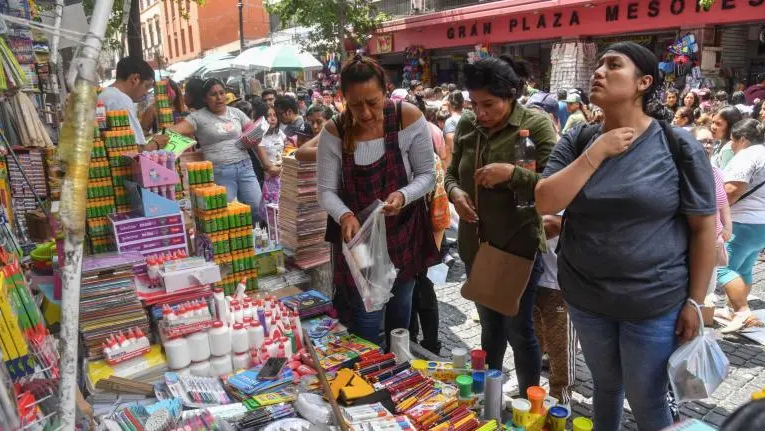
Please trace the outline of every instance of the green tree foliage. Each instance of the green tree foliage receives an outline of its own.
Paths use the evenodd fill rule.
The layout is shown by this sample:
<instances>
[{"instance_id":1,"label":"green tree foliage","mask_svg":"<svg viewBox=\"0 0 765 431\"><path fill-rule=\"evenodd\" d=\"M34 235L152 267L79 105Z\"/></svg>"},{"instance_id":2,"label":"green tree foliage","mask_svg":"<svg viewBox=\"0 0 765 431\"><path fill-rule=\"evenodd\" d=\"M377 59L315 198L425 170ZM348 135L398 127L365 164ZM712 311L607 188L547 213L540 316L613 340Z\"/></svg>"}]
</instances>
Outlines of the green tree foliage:
<instances>
[{"instance_id":1,"label":"green tree foliage","mask_svg":"<svg viewBox=\"0 0 765 431\"><path fill-rule=\"evenodd\" d=\"M283 26L295 25L313 28L304 42L304 47L315 52L338 52L344 54L343 42L346 38L362 46L367 43L375 29L383 22L390 18L385 14L377 11L371 1L365 0L272 0L267 6L268 11L278 16Z\"/></svg>"}]
</instances>

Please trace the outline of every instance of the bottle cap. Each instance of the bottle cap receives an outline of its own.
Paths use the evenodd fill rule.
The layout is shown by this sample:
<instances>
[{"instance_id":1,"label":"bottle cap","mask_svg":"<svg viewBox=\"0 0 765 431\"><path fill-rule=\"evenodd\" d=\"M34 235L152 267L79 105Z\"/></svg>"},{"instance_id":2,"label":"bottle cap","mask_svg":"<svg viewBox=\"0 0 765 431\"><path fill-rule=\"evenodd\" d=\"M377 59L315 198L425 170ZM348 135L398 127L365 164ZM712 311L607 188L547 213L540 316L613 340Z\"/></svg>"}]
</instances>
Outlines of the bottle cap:
<instances>
[{"instance_id":1,"label":"bottle cap","mask_svg":"<svg viewBox=\"0 0 765 431\"><path fill-rule=\"evenodd\" d=\"M233 329L235 330L239 330L243 329L243 325L240 323L236 323L233 325Z\"/></svg>"},{"instance_id":2,"label":"bottle cap","mask_svg":"<svg viewBox=\"0 0 765 431\"><path fill-rule=\"evenodd\" d=\"M220 321L215 321L212 326L214 327L212 328L219 328L223 327L223 323Z\"/></svg>"},{"instance_id":3,"label":"bottle cap","mask_svg":"<svg viewBox=\"0 0 765 431\"><path fill-rule=\"evenodd\" d=\"M253 321L252 319L251 326L254 327L259 327L260 325L260 321L258 319L254 319Z\"/></svg>"}]
</instances>

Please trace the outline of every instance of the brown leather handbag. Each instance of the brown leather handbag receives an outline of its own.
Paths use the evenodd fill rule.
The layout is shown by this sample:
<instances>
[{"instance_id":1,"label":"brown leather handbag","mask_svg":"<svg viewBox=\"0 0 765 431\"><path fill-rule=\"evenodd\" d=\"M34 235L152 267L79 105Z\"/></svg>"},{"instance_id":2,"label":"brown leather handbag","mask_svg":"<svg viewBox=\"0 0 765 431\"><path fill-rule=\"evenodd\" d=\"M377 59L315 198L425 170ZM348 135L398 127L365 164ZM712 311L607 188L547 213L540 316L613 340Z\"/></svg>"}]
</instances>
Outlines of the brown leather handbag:
<instances>
[{"instance_id":1,"label":"brown leather handbag","mask_svg":"<svg viewBox=\"0 0 765 431\"><path fill-rule=\"evenodd\" d=\"M474 259L468 279L461 289L461 295L466 298L504 315L514 316L518 313L521 299L525 291L533 269L534 261L530 259L504 251L482 240L480 230L480 217L476 227L479 244L479 249ZM475 172L480 168L480 136L476 139L475 162ZM476 182L475 187L475 201L476 209L480 208L478 186Z\"/></svg>"}]
</instances>

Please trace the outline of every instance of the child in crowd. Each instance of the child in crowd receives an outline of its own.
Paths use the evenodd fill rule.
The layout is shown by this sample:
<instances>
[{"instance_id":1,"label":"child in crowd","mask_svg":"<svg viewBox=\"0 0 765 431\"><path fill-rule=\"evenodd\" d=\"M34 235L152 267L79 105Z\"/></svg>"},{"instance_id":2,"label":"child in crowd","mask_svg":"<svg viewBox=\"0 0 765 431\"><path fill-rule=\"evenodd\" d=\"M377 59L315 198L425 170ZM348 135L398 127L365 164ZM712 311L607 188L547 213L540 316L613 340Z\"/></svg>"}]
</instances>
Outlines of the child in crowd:
<instances>
[{"instance_id":1,"label":"child in crowd","mask_svg":"<svg viewBox=\"0 0 765 431\"><path fill-rule=\"evenodd\" d=\"M271 203L277 203L279 194L282 156L287 138L283 131L280 130L276 112L273 107L269 107L266 118L269 128L257 149L259 158L263 166L265 177L263 186L261 203L258 212L262 220L266 220L266 206Z\"/></svg>"},{"instance_id":2,"label":"child in crowd","mask_svg":"<svg viewBox=\"0 0 765 431\"><path fill-rule=\"evenodd\" d=\"M570 405L573 386L575 382L576 360L576 335L568 314L565 302L557 280L558 271L556 250L561 229L562 219L561 214L553 216L544 216L543 221L547 242L547 250L542 256L544 271L538 282L537 298L534 308L534 327L541 346L540 351L548 353L550 366L550 395L558 399L562 404Z\"/></svg>"}]
</instances>

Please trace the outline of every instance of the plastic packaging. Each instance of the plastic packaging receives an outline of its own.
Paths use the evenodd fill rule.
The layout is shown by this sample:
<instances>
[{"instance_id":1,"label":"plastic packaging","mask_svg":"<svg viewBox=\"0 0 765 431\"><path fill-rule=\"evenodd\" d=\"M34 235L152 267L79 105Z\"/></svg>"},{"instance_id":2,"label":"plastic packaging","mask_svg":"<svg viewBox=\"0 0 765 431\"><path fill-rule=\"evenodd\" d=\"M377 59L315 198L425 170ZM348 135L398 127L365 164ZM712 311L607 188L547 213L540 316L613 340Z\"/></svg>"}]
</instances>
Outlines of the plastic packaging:
<instances>
[{"instance_id":1,"label":"plastic packaging","mask_svg":"<svg viewBox=\"0 0 765 431\"><path fill-rule=\"evenodd\" d=\"M667 367L672 389L678 402L684 402L708 398L727 376L729 369L729 360L716 342L713 331L705 331L700 307L695 302L688 302L693 305L697 312L699 319L699 333L695 338L682 345L670 356Z\"/></svg>"},{"instance_id":2,"label":"plastic packaging","mask_svg":"<svg viewBox=\"0 0 765 431\"><path fill-rule=\"evenodd\" d=\"M182 337L177 337L169 340L164 343L164 347L169 369L178 370L187 367L191 362L188 341Z\"/></svg>"},{"instance_id":3,"label":"plastic packaging","mask_svg":"<svg viewBox=\"0 0 765 431\"><path fill-rule=\"evenodd\" d=\"M208 333L210 344L210 353L215 356L220 356L230 352L231 350L231 339L228 327L224 326L220 321L213 322L213 328L208 331Z\"/></svg>"},{"instance_id":4,"label":"plastic packaging","mask_svg":"<svg viewBox=\"0 0 765 431\"><path fill-rule=\"evenodd\" d=\"M232 349L234 353L244 353L249 349L247 332L241 323L235 323L231 334L232 340Z\"/></svg>"},{"instance_id":5,"label":"plastic packaging","mask_svg":"<svg viewBox=\"0 0 765 431\"><path fill-rule=\"evenodd\" d=\"M248 341L250 348L258 349L262 346L264 338L264 332L262 326L258 320L254 320L251 325L248 329Z\"/></svg>"},{"instance_id":6,"label":"plastic packaging","mask_svg":"<svg viewBox=\"0 0 765 431\"><path fill-rule=\"evenodd\" d=\"M378 200L360 213L358 219L363 222L358 232L349 242L342 245L342 251L351 272L364 305L366 311L369 312L381 310L391 297L391 291L398 271L391 262L387 247L387 239L385 217L382 211L383 203Z\"/></svg>"},{"instance_id":7,"label":"plastic packaging","mask_svg":"<svg viewBox=\"0 0 765 431\"><path fill-rule=\"evenodd\" d=\"M212 377L212 368L210 362L205 360L200 362L193 362L189 368L191 375L202 377Z\"/></svg>"},{"instance_id":8,"label":"plastic packaging","mask_svg":"<svg viewBox=\"0 0 765 431\"><path fill-rule=\"evenodd\" d=\"M211 356L209 338L207 332L201 331L192 334L187 337L189 345L191 360L195 362L206 361Z\"/></svg>"},{"instance_id":9,"label":"plastic packaging","mask_svg":"<svg viewBox=\"0 0 765 431\"><path fill-rule=\"evenodd\" d=\"M232 360L230 354L224 354L226 355L211 357L210 363L212 367L212 371L214 375L218 377L229 374L233 372L233 367Z\"/></svg>"},{"instance_id":10,"label":"plastic packaging","mask_svg":"<svg viewBox=\"0 0 765 431\"><path fill-rule=\"evenodd\" d=\"M232 357L233 367L234 370L246 369L249 368L250 360L249 353L237 353Z\"/></svg>"}]
</instances>

